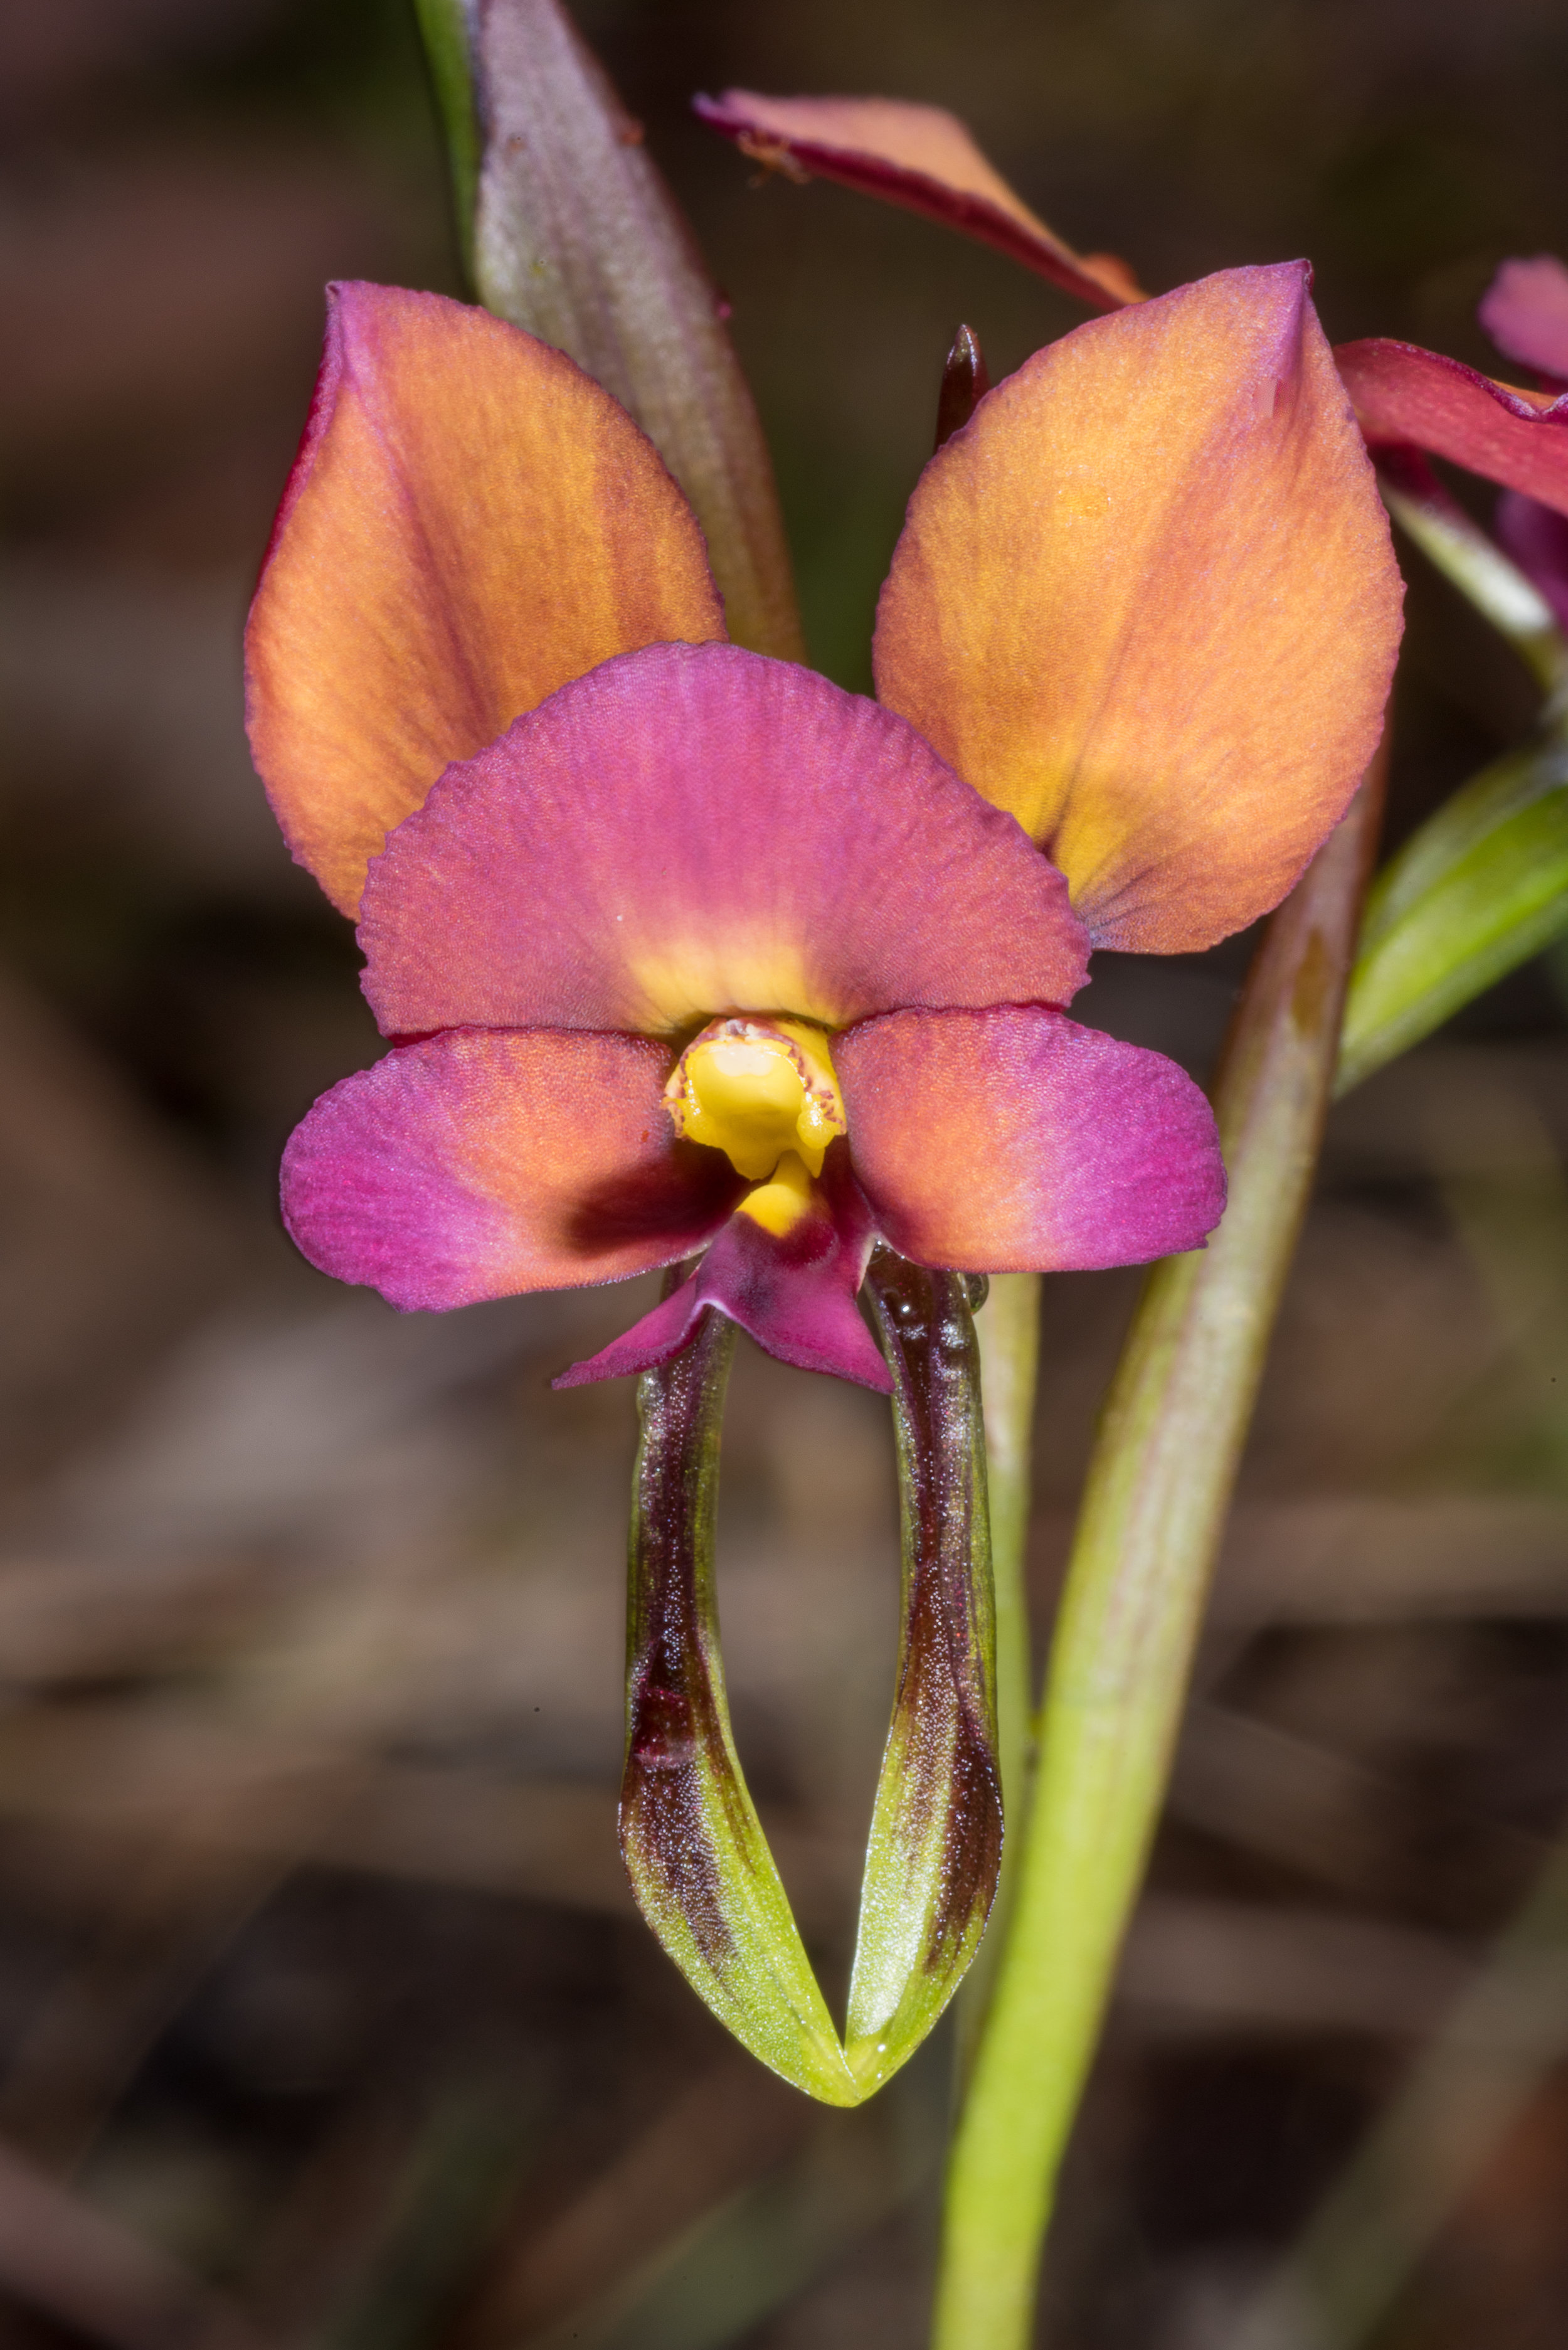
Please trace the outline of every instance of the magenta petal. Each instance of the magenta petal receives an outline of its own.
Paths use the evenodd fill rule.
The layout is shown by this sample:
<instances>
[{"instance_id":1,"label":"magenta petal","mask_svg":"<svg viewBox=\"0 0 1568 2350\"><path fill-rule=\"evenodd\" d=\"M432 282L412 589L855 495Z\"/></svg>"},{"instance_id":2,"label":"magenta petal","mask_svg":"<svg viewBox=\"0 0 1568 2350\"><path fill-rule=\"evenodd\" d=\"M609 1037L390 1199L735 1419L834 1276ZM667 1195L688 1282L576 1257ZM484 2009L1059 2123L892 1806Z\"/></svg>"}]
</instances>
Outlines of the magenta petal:
<instances>
[{"instance_id":1,"label":"magenta petal","mask_svg":"<svg viewBox=\"0 0 1568 2350\"><path fill-rule=\"evenodd\" d=\"M322 1097L291 1138L282 1167L285 1223L305 1256L336 1278L373 1286L400 1309L442 1309L524 1291L611 1282L679 1259L704 1243L728 1214L742 1187L722 1154L676 1139L660 1096L671 1055L649 1039L570 1034L452 1032L400 1048Z\"/></svg>"},{"instance_id":2,"label":"magenta petal","mask_svg":"<svg viewBox=\"0 0 1568 2350\"><path fill-rule=\"evenodd\" d=\"M1531 259L1511 259L1502 264L1479 307L1480 320L1492 340L1506 355L1561 385L1568 384L1568 267L1555 255L1542 255Z\"/></svg>"},{"instance_id":3,"label":"magenta petal","mask_svg":"<svg viewBox=\"0 0 1568 2350\"><path fill-rule=\"evenodd\" d=\"M1552 402L1494 381L1459 361L1399 341L1374 338L1334 347L1334 356L1368 444L1409 443L1508 487L1519 490L1568 512L1568 398Z\"/></svg>"},{"instance_id":4,"label":"magenta petal","mask_svg":"<svg viewBox=\"0 0 1568 2350\"><path fill-rule=\"evenodd\" d=\"M702 1312L711 1308L727 1315L776 1358L800 1368L838 1377L887 1394L892 1390L887 1366L855 1304L876 1233L865 1200L849 1174L842 1146L833 1148L815 1194L823 1208L780 1239L743 1214L732 1215L691 1278L608 1347L572 1367L553 1383L560 1388L645 1370L671 1358L687 1341Z\"/></svg>"},{"instance_id":5,"label":"magenta petal","mask_svg":"<svg viewBox=\"0 0 1568 2350\"><path fill-rule=\"evenodd\" d=\"M835 1044L857 1173L888 1243L917 1263L983 1271L1090 1269L1146 1261L1200 1245L1224 1210L1225 1179L1212 1113L1200 1089L1164 1055L1119 1043L1046 1009L999 1007L982 1013L898 1013L858 1027Z\"/></svg>"},{"instance_id":6,"label":"magenta petal","mask_svg":"<svg viewBox=\"0 0 1568 2350\"><path fill-rule=\"evenodd\" d=\"M788 1012L836 1026L899 1004L1068 1000L1085 972L1085 936L1068 907L1064 882L1012 820L957 778L906 722L805 670L725 646L662 645L619 658L561 689L477 757L447 770L421 810L400 824L370 870L359 937L368 955L365 990L386 1034L420 1034L445 1026L597 1028L667 1033L726 1011Z\"/></svg>"},{"instance_id":7,"label":"magenta petal","mask_svg":"<svg viewBox=\"0 0 1568 2350\"><path fill-rule=\"evenodd\" d=\"M1505 550L1532 580L1550 606L1561 628L1568 632L1568 517L1518 492L1506 491L1499 498L1495 513L1495 532Z\"/></svg>"}]
</instances>

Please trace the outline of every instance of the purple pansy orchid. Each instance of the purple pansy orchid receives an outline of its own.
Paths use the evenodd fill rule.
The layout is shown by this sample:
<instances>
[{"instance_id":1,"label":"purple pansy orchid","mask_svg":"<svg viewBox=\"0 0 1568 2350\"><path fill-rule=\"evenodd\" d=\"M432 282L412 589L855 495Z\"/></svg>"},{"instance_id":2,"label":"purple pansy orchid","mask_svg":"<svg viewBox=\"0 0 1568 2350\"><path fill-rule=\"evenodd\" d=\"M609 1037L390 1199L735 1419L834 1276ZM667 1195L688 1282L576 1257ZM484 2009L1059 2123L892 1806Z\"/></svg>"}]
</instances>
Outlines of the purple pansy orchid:
<instances>
[{"instance_id":1,"label":"purple pansy orchid","mask_svg":"<svg viewBox=\"0 0 1568 2350\"><path fill-rule=\"evenodd\" d=\"M1201 946L1274 904L1342 810L1376 741L1398 629L1398 581L1358 438L1295 267L1230 273L1078 330L992 392L921 477L877 621L878 704L728 643L696 524L649 443L608 394L548 345L444 298L361 286L337 289L318 394L254 606L247 639L251 740L290 846L360 928L367 994L393 1051L323 1097L296 1131L284 1163L285 1218L311 1261L407 1308L442 1308L534 1289L611 1282L706 1252L684 1284L567 1382L667 1362L714 1306L784 1360L888 1390L888 1374L854 1302L877 1237L919 1263L982 1272L1110 1266L1198 1246L1222 1212L1224 1177L1209 1106L1177 1066L1068 1019L1092 943ZM1051 512L1037 498L1068 451L1073 476Z\"/></svg>"},{"instance_id":2,"label":"purple pansy orchid","mask_svg":"<svg viewBox=\"0 0 1568 2350\"><path fill-rule=\"evenodd\" d=\"M686 1284L566 1382L648 1368L678 1352L703 1308L716 1305L783 1360L887 1389L888 1375L854 1302L877 1232L918 1261L986 1270L1114 1264L1196 1245L1219 1218L1224 1186L1211 1118L1199 1090L1170 1061L1073 1024L1061 1010L1085 979L1088 942L1059 876L1010 817L961 783L905 722L803 670L722 645L667 645L618 657L560 690L474 760L452 766L371 865L361 915L366 993L386 1034L418 1038L328 1095L294 1136L283 1179L288 1227L311 1260L407 1307L448 1307L520 1290L617 1278L706 1249Z\"/></svg>"}]
</instances>

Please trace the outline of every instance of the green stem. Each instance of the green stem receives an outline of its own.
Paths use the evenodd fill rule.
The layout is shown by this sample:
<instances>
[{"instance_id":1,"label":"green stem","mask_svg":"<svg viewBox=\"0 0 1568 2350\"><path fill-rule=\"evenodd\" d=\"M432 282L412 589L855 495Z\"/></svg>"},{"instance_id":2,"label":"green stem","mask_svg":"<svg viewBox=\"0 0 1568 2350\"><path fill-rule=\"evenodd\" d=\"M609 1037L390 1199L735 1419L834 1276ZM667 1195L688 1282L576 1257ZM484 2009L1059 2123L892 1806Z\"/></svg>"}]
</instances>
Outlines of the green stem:
<instances>
[{"instance_id":1,"label":"green stem","mask_svg":"<svg viewBox=\"0 0 1568 2350\"><path fill-rule=\"evenodd\" d=\"M415 13L424 45L432 89L447 148L452 179L456 220L466 278L472 279L474 213L481 157L481 138L473 85L469 11L464 0L414 0Z\"/></svg>"},{"instance_id":2,"label":"green stem","mask_svg":"<svg viewBox=\"0 0 1568 2350\"><path fill-rule=\"evenodd\" d=\"M1042 1278L1033 1273L992 1276L988 1298L975 1323L980 1341L994 1596L997 1750L1006 1825L998 1887L985 1938L957 1997L958 2074L961 2086L971 2067L1004 1939L1028 1797L1033 1674L1026 1575L1027 1541L1032 1484L1033 1427L1037 1380Z\"/></svg>"},{"instance_id":3,"label":"green stem","mask_svg":"<svg viewBox=\"0 0 1568 2350\"><path fill-rule=\"evenodd\" d=\"M1152 1270L1114 1384L1087 1482L1041 1716L1038 1776L996 1988L951 2156L934 2334L935 2350L1023 2350L1031 2336L1039 2245L1159 1808L1201 1611L1274 1317L1309 1192L1334 1064L1342 1004L1381 799L1382 754L1348 816L1270 927L1244 991L1216 1086L1216 1109L1231 1180L1230 1208L1208 1250L1165 1261Z\"/></svg>"},{"instance_id":4,"label":"green stem","mask_svg":"<svg viewBox=\"0 0 1568 2350\"><path fill-rule=\"evenodd\" d=\"M1036 1390L1040 1324L1041 1279L1035 1273L995 1275L976 1326L980 1339L996 1624L998 1752L1005 1806L1010 1816L1021 1818L1025 1792L1033 1683L1025 1568L1031 1492L1033 1425Z\"/></svg>"}]
</instances>

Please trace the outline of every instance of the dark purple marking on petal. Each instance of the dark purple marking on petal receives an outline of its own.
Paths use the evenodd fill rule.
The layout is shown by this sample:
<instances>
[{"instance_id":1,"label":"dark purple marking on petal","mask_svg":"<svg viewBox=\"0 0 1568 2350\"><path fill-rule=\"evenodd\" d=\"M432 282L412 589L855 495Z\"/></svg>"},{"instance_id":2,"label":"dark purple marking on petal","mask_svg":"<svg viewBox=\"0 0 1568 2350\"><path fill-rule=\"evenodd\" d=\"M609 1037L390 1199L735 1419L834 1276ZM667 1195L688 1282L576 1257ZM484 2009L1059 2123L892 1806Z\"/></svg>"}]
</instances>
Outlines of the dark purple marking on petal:
<instances>
[{"instance_id":1,"label":"dark purple marking on petal","mask_svg":"<svg viewBox=\"0 0 1568 2350\"><path fill-rule=\"evenodd\" d=\"M451 1031L400 1047L323 1096L295 1132L285 1154L282 1181L285 1222L304 1255L337 1279L374 1286L400 1309L442 1309L521 1292L616 1281L689 1255L722 1224L742 1187L722 1153L676 1140L661 1097L672 1055L649 1038L554 1032Z\"/></svg>"},{"instance_id":2,"label":"dark purple marking on petal","mask_svg":"<svg viewBox=\"0 0 1568 2350\"><path fill-rule=\"evenodd\" d=\"M870 1211L849 1170L846 1145L832 1144L813 1199L821 1205L783 1237L774 1236L744 1213L732 1214L690 1279L618 1338L592 1357L573 1366L553 1383L561 1388L649 1369L672 1359L689 1341L705 1310L715 1307L782 1362L889 1393L891 1384L886 1364L855 1304L876 1233Z\"/></svg>"}]
</instances>

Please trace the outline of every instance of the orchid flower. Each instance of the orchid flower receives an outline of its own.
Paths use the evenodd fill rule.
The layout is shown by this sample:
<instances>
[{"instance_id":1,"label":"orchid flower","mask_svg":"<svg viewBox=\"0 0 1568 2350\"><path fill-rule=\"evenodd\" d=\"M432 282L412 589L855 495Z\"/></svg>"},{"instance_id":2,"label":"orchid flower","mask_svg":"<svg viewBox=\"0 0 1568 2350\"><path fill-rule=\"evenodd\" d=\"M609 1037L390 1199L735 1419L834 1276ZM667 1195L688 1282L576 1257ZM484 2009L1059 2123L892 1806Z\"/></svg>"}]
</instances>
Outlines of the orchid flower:
<instances>
[{"instance_id":1,"label":"orchid flower","mask_svg":"<svg viewBox=\"0 0 1568 2350\"><path fill-rule=\"evenodd\" d=\"M982 398L921 475L883 595L875 649L879 702L730 643L697 523L652 445L607 392L550 345L443 297L356 285L335 289L317 397L270 546L246 636L251 742L292 851L359 926L366 992L392 1051L315 1106L285 1155L285 1219L312 1262L410 1309L621 1278L700 1258L637 1325L558 1383L643 1371L620 1838L643 1912L704 1999L763 2060L829 2103L868 2095L930 2028L979 1943L1001 1851L984 1469L965 1274L1108 1266L1198 1247L1220 1216L1225 1181L1210 1109L1182 1070L1068 1018L1092 947L1203 947L1276 904L1343 812L1376 743L1398 632L1399 584L1369 468L1297 267L1231 272L1082 328ZM897 1695L870 1845L846 2042L828 2019L742 1783L727 1723L712 1605L711 1514L725 1344L735 1325L784 1361L893 1392L905 1522L904 1629ZM880 1350L856 1303L877 1243L868 1294Z\"/></svg>"},{"instance_id":2,"label":"orchid flower","mask_svg":"<svg viewBox=\"0 0 1568 2350\"><path fill-rule=\"evenodd\" d=\"M1375 743L1397 637L1397 585L1379 507L1298 267L1231 272L1069 335L994 390L921 476L882 600L875 653L883 707L727 644L698 528L650 445L613 400L558 351L447 299L355 285L337 290L313 415L277 523L248 629L249 714L254 754L292 849L360 926L367 993L393 1053L323 1098L290 1143L283 1180L288 1228L312 1261L406 1307L445 1307L529 1289L617 1280L707 1250L684 1285L568 1381L669 1360L711 1305L784 1360L886 1388L888 1376L853 1302L876 1234L917 1262L992 1271L1137 1262L1198 1244L1220 1214L1223 1183L1208 1108L1181 1071L1065 1018L1092 945L1199 948L1277 903L1342 811Z\"/></svg>"}]
</instances>

